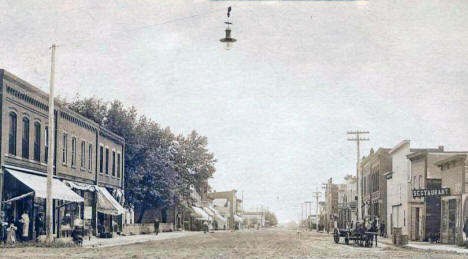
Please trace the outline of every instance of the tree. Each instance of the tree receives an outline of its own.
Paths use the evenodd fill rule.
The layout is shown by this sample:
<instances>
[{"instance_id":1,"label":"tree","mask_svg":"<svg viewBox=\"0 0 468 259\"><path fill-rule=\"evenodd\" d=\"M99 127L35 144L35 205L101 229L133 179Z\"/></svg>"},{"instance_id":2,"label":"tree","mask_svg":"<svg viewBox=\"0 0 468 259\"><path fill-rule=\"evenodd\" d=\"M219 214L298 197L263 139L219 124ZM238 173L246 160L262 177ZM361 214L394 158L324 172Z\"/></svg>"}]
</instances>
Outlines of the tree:
<instances>
[{"instance_id":1,"label":"tree","mask_svg":"<svg viewBox=\"0 0 468 259\"><path fill-rule=\"evenodd\" d=\"M208 178L212 177L215 171L215 162L214 155L207 150L207 138L200 135L195 131L185 137L181 135L175 137L169 128L162 128L155 122L143 116L139 116L134 107L125 107L120 101L116 100L109 103L93 97L80 99L78 95L73 102L64 104L70 109L94 121L109 130L125 138L125 199L127 207L133 207L139 211L140 218L136 221L141 222L145 210L155 208L163 209L179 203L182 198L190 202L190 186L194 185L199 193L207 192L210 188L208 184Z\"/></svg>"},{"instance_id":2,"label":"tree","mask_svg":"<svg viewBox=\"0 0 468 259\"><path fill-rule=\"evenodd\" d=\"M277 226L278 222L276 216L273 212L267 211L265 213L265 225L266 227L270 227Z\"/></svg>"}]
</instances>

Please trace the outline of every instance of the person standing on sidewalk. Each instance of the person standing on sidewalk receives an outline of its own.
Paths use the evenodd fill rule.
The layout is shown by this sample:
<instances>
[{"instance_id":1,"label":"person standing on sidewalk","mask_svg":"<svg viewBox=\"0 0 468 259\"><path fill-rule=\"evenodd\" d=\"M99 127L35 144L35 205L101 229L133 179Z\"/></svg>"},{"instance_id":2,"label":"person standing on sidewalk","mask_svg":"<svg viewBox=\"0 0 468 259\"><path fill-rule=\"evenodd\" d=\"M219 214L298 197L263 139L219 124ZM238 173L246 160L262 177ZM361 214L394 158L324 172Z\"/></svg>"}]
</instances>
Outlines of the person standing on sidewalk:
<instances>
[{"instance_id":1,"label":"person standing on sidewalk","mask_svg":"<svg viewBox=\"0 0 468 259\"><path fill-rule=\"evenodd\" d=\"M27 214L26 210L22 213L20 221L23 225L22 226L22 236L21 238L23 242L28 240L29 236L29 225L30 221L28 213Z\"/></svg>"},{"instance_id":2,"label":"person standing on sidewalk","mask_svg":"<svg viewBox=\"0 0 468 259\"><path fill-rule=\"evenodd\" d=\"M380 235L381 237L385 237L385 221L382 220L381 224L380 222Z\"/></svg>"},{"instance_id":3,"label":"person standing on sidewalk","mask_svg":"<svg viewBox=\"0 0 468 259\"><path fill-rule=\"evenodd\" d=\"M159 233L159 227L160 223L158 218L156 217L154 221L154 230L156 235L160 234Z\"/></svg>"},{"instance_id":4,"label":"person standing on sidewalk","mask_svg":"<svg viewBox=\"0 0 468 259\"><path fill-rule=\"evenodd\" d=\"M463 231L465 235L465 247L468 248L468 217L466 218L465 219L464 224Z\"/></svg>"}]
</instances>

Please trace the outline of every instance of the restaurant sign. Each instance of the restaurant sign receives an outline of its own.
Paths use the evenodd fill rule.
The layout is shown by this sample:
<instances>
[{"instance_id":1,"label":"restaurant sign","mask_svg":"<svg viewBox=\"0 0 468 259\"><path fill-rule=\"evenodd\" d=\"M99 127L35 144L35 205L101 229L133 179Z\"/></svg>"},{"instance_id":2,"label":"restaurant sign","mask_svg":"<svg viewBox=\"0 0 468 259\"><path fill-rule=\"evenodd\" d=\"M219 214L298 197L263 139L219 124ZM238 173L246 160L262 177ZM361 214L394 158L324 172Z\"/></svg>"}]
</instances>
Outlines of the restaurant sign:
<instances>
[{"instance_id":1,"label":"restaurant sign","mask_svg":"<svg viewBox=\"0 0 468 259\"><path fill-rule=\"evenodd\" d=\"M450 195L450 189L448 188L440 188L436 189L414 189L412 190L413 198L419 198L433 196L445 196Z\"/></svg>"}]
</instances>

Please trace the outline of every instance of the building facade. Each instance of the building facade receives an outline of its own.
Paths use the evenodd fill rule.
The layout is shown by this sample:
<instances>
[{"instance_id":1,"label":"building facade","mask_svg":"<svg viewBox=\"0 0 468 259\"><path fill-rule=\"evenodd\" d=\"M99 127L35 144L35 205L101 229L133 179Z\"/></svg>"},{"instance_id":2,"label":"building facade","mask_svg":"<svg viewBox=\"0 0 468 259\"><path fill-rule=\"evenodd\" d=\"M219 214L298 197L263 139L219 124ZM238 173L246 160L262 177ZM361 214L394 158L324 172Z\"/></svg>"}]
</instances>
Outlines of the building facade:
<instances>
[{"instance_id":1,"label":"building facade","mask_svg":"<svg viewBox=\"0 0 468 259\"><path fill-rule=\"evenodd\" d=\"M392 159L392 171L385 173L387 186L387 225L387 235L391 235L393 228L401 228L402 235L409 236L409 221L408 223L409 215L409 200L411 189L411 162L408 158L408 155L415 152L442 152L444 151L443 147L428 149L415 149L410 147L410 140L404 140L392 148L389 152Z\"/></svg>"},{"instance_id":2,"label":"building facade","mask_svg":"<svg viewBox=\"0 0 468 259\"><path fill-rule=\"evenodd\" d=\"M441 214L441 196L437 195L433 195L422 197L412 195L414 191L423 190L437 190L442 187L441 182L442 181L441 170L435 163L461 152L440 152L418 152L412 153L407 157L411 162L411 178L410 187L411 191L409 197L409 239L416 241L426 241L435 236L440 236Z\"/></svg>"},{"instance_id":3,"label":"building facade","mask_svg":"<svg viewBox=\"0 0 468 259\"><path fill-rule=\"evenodd\" d=\"M333 184L332 178L330 178L327 183L325 189L325 198L326 208L325 206L326 213L325 211L326 219L326 225L324 225L326 231L328 232L333 231L333 230L338 219L338 186L337 184Z\"/></svg>"},{"instance_id":4,"label":"building facade","mask_svg":"<svg viewBox=\"0 0 468 259\"><path fill-rule=\"evenodd\" d=\"M46 214L44 196L49 148L54 148L54 179L53 183L54 231L59 236L78 223L94 233L119 231L122 227L122 215L125 211L119 203L123 202L124 158L125 140L91 121L68 109L58 102L55 107L55 125L48 125L48 95L25 81L4 70L0 70L1 118L2 125L1 142L1 172L0 197L3 202L2 210L4 219L16 220L25 211L31 219ZM48 147L48 127L54 127L54 147ZM30 228L34 230L34 222Z\"/></svg>"},{"instance_id":5,"label":"building facade","mask_svg":"<svg viewBox=\"0 0 468 259\"><path fill-rule=\"evenodd\" d=\"M385 173L392 171L392 159L389 153L390 149L384 148L379 148L375 153L372 148L369 155L362 160L361 165L362 179L361 177L360 182L362 193L361 195L362 199L362 218L370 222L376 219L380 222L386 220L387 210L387 187Z\"/></svg>"},{"instance_id":6,"label":"building facade","mask_svg":"<svg viewBox=\"0 0 468 259\"><path fill-rule=\"evenodd\" d=\"M463 228L468 220L468 173L466 169L468 165L467 156L466 154L457 154L437 162L435 163L441 170L441 188L447 188L447 192L443 191L445 195L441 197L441 218L440 237L441 243L463 245Z\"/></svg>"}]
</instances>

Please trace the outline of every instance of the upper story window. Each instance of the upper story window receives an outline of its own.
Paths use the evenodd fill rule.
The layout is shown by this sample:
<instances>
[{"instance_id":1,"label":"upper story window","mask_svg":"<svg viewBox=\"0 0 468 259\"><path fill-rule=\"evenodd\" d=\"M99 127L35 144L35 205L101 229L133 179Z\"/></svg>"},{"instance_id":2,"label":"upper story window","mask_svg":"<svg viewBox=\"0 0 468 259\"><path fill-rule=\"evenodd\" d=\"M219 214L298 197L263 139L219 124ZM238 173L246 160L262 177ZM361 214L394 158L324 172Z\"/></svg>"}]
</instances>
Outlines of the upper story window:
<instances>
[{"instance_id":1,"label":"upper story window","mask_svg":"<svg viewBox=\"0 0 468 259\"><path fill-rule=\"evenodd\" d=\"M419 175L419 188L421 189L422 184L423 186L422 181L422 177L423 176Z\"/></svg>"},{"instance_id":2,"label":"upper story window","mask_svg":"<svg viewBox=\"0 0 468 259\"><path fill-rule=\"evenodd\" d=\"M106 164L105 165L105 173L108 174L109 174L109 150L110 149L106 148L105 159Z\"/></svg>"},{"instance_id":3,"label":"upper story window","mask_svg":"<svg viewBox=\"0 0 468 259\"><path fill-rule=\"evenodd\" d=\"M45 137L44 142L44 160L46 164L48 161L49 142L48 144L49 140L49 137L48 126L46 126L45 129L44 133Z\"/></svg>"},{"instance_id":4,"label":"upper story window","mask_svg":"<svg viewBox=\"0 0 468 259\"><path fill-rule=\"evenodd\" d=\"M29 159L29 127L30 127L29 123L29 119L26 117L24 117L23 120L23 125L22 144L22 157L28 159Z\"/></svg>"},{"instance_id":5,"label":"upper story window","mask_svg":"<svg viewBox=\"0 0 468 259\"><path fill-rule=\"evenodd\" d=\"M93 154L92 144L89 144L88 157L88 170L90 170L91 172L92 168L92 152Z\"/></svg>"},{"instance_id":6,"label":"upper story window","mask_svg":"<svg viewBox=\"0 0 468 259\"><path fill-rule=\"evenodd\" d=\"M67 164L68 159L67 158L68 154L67 153L68 147L67 149L68 141L68 136L65 132L63 135L62 152L62 163Z\"/></svg>"},{"instance_id":7,"label":"upper story window","mask_svg":"<svg viewBox=\"0 0 468 259\"><path fill-rule=\"evenodd\" d=\"M121 172L121 155L119 152L117 155L117 177L120 178Z\"/></svg>"},{"instance_id":8,"label":"upper story window","mask_svg":"<svg viewBox=\"0 0 468 259\"><path fill-rule=\"evenodd\" d=\"M77 144L76 137L72 137L72 154L71 165L72 167L76 166L76 151L77 147L76 149Z\"/></svg>"},{"instance_id":9,"label":"upper story window","mask_svg":"<svg viewBox=\"0 0 468 259\"><path fill-rule=\"evenodd\" d=\"M16 152L17 132L17 115L13 112L12 111L9 115L10 124L9 131L9 154L15 155L16 157Z\"/></svg>"},{"instance_id":10,"label":"upper story window","mask_svg":"<svg viewBox=\"0 0 468 259\"><path fill-rule=\"evenodd\" d=\"M34 150L33 159L36 161L40 161L40 151L41 133L41 126L39 122L35 122L34 125Z\"/></svg>"},{"instance_id":11,"label":"upper story window","mask_svg":"<svg viewBox=\"0 0 468 259\"><path fill-rule=\"evenodd\" d=\"M99 167L100 173L103 173L104 169L103 164L103 159L104 161L103 157L104 155L103 146L100 146L100 150L99 155L100 156Z\"/></svg>"},{"instance_id":12,"label":"upper story window","mask_svg":"<svg viewBox=\"0 0 468 259\"><path fill-rule=\"evenodd\" d=\"M116 156L115 151L112 151L112 176L115 176L116 170Z\"/></svg>"},{"instance_id":13,"label":"upper story window","mask_svg":"<svg viewBox=\"0 0 468 259\"><path fill-rule=\"evenodd\" d=\"M81 144L80 162L81 168L86 168L86 145L85 141L82 141Z\"/></svg>"}]
</instances>

